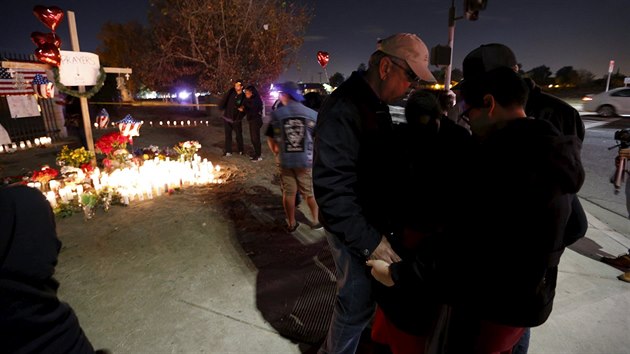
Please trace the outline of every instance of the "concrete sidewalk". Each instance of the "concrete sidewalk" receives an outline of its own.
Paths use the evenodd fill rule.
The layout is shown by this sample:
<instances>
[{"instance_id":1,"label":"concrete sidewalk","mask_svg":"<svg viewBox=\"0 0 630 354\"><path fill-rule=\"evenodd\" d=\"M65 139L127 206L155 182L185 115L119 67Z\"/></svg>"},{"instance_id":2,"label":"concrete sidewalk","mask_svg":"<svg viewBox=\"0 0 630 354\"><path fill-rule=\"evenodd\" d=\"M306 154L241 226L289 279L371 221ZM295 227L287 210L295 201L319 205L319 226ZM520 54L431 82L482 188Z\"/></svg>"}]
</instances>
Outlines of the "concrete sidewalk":
<instances>
[{"instance_id":1,"label":"concrete sidewalk","mask_svg":"<svg viewBox=\"0 0 630 354\"><path fill-rule=\"evenodd\" d=\"M617 230L627 230L630 226L630 221L600 208L582 199L589 222L589 228L585 237L566 250L561 260L553 312L545 324L532 330L530 354L543 353L589 354L594 353L630 353L630 284L615 278L623 272L599 261L601 256L614 257L626 253L630 247L630 233L621 233L613 230L612 225ZM609 222L605 224L593 214Z\"/></svg>"},{"instance_id":2,"label":"concrete sidewalk","mask_svg":"<svg viewBox=\"0 0 630 354\"><path fill-rule=\"evenodd\" d=\"M282 209L271 211L246 201L229 200L229 204L211 205L204 189L194 189L178 195L140 203L128 208L113 208L102 220L117 220L110 226L93 227L86 235L85 224L60 221L58 227L64 245L56 275L61 282L60 297L74 308L86 333L96 348L109 348L115 353L315 353L312 345L291 341L278 333L280 314L290 314L292 306L288 292L299 294L304 284L297 269L300 262L310 261L322 236L305 225L292 235L281 232L281 227L269 226L282 217ZM602 256L616 256L630 249L630 240L593 216L604 212L584 201L590 224L588 235L565 252L561 262L554 310L546 324L532 330L530 353L604 354L630 352L630 284L617 280L620 271L597 260ZM225 209L235 207L248 209L249 234L240 232L239 220L226 218ZM224 218L226 223L209 228L205 225L192 225L193 220L181 215L201 215L208 219ZM276 202L277 196L272 194L261 205ZM176 211L181 202L186 204L186 210ZM157 229L169 237L159 237ZM160 203L164 207L156 209L154 203ZM145 218L150 212L154 218Z\"/></svg>"}]
</instances>

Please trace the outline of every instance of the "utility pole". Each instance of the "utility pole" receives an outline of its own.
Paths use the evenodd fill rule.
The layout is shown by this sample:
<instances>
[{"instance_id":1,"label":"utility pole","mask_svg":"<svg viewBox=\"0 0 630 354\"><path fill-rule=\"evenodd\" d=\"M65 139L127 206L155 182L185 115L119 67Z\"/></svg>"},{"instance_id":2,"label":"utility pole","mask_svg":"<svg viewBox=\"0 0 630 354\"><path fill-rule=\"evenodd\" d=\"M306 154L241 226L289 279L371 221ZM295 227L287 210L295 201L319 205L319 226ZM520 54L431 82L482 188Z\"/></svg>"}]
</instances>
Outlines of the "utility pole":
<instances>
[{"instance_id":1,"label":"utility pole","mask_svg":"<svg viewBox=\"0 0 630 354\"><path fill-rule=\"evenodd\" d=\"M450 52L449 63L445 70L445 78L444 83L446 91L450 90L451 77L452 67L453 49L454 45L455 21L462 18L461 16L456 18L455 15L455 11L454 0L453 0L449 9L448 28L448 47L450 48Z\"/></svg>"},{"instance_id":2,"label":"utility pole","mask_svg":"<svg viewBox=\"0 0 630 354\"><path fill-rule=\"evenodd\" d=\"M455 0L451 0L451 5L449 9L448 28L448 47L450 50L448 64L445 70L445 80L444 85L447 92L450 88L452 67L452 63L454 43L455 21L460 19L465 18L471 21L476 21L479 16L479 11L485 9L487 5L487 0L464 0L464 16L455 17L455 13L456 11L454 3Z\"/></svg>"}]
</instances>

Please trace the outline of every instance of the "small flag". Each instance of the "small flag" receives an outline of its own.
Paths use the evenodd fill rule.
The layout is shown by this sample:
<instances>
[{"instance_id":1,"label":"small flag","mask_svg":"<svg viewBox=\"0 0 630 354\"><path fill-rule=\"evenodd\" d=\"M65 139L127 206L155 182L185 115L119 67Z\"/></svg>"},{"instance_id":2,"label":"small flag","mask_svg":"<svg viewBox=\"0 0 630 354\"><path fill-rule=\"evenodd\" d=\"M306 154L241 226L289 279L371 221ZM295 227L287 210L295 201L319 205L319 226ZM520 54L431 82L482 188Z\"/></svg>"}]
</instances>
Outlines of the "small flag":
<instances>
[{"instance_id":1,"label":"small flag","mask_svg":"<svg viewBox=\"0 0 630 354\"><path fill-rule=\"evenodd\" d=\"M100 129L102 129L106 128L109 123L109 114L104 107L99 113L96 118L96 122L97 122Z\"/></svg>"},{"instance_id":2,"label":"small flag","mask_svg":"<svg viewBox=\"0 0 630 354\"><path fill-rule=\"evenodd\" d=\"M48 80L48 78L40 74L36 74L33 78L32 83L33 90L38 97L46 99L54 97L54 84Z\"/></svg>"}]
</instances>

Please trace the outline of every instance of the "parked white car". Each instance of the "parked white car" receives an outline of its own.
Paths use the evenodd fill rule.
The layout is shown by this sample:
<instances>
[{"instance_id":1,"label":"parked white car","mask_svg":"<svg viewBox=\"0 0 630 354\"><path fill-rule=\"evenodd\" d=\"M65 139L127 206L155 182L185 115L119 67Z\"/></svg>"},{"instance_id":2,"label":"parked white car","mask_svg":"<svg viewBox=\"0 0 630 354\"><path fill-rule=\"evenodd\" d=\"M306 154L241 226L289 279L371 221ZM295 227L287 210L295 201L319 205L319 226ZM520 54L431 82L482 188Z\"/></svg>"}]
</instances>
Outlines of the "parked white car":
<instances>
[{"instance_id":1,"label":"parked white car","mask_svg":"<svg viewBox=\"0 0 630 354\"><path fill-rule=\"evenodd\" d=\"M582 98L584 111L592 112L596 112L603 117L607 117L621 115L630 115L630 87L623 87L614 89L594 95L588 95Z\"/></svg>"}]
</instances>

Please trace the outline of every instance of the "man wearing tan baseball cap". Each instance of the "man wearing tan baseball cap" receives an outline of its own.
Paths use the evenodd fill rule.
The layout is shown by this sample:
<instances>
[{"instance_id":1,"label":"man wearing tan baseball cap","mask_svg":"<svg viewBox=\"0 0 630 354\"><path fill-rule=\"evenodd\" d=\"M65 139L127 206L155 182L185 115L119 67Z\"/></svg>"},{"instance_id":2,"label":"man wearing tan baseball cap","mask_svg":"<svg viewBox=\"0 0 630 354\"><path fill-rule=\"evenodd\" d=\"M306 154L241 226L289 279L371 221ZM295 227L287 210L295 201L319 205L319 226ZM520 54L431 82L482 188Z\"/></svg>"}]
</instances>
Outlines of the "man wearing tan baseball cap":
<instances>
[{"instance_id":1,"label":"man wearing tan baseball cap","mask_svg":"<svg viewBox=\"0 0 630 354\"><path fill-rule=\"evenodd\" d=\"M388 105L404 97L419 80L435 81L428 68L428 50L424 43L415 34L399 33L379 41L374 52L369 58L367 71L356 71L328 97L320 109L315 130L313 170L313 183L315 196L319 209L319 220L323 224L336 266L338 294L328 334L318 354L355 354L362 333L372 318L376 307L372 291L372 280L367 271L365 263L367 259L378 259L391 263L400 260L387 239L393 232L394 205L399 202L400 195L394 187L398 182L396 173L400 168L392 157L396 155L392 122Z\"/></svg>"},{"instance_id":2,"label":"man wearing tan baseball cap","mask_svg":"<svg viewBox=\"0 0 630 354\"><path fill-rule=\"evenodd\" d=\"M429 82L436 82L435 78L430 71L428 67L429 63L429 52L427 47L421 39L414 34L406 33L399 33L378 41L376 49L390 56L403 60L415 75L418 79Z\"/></svg>"}]
</instances>

